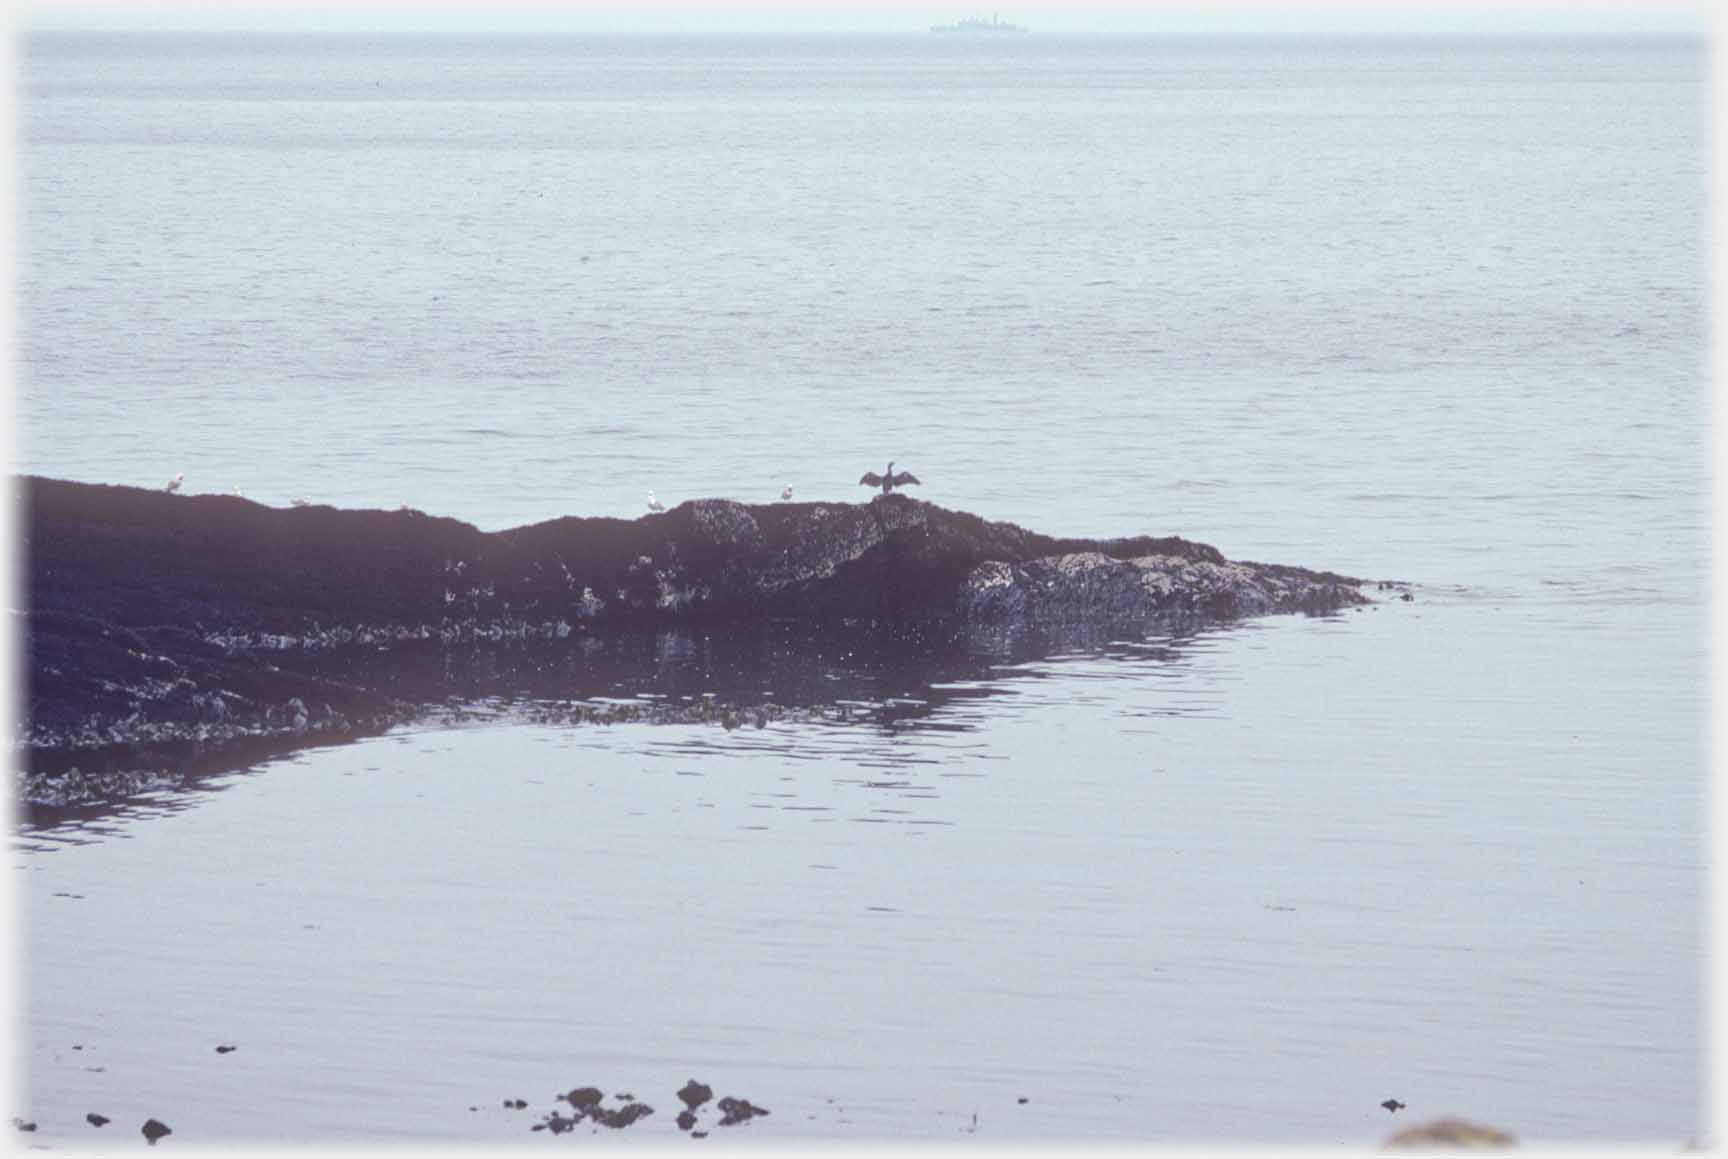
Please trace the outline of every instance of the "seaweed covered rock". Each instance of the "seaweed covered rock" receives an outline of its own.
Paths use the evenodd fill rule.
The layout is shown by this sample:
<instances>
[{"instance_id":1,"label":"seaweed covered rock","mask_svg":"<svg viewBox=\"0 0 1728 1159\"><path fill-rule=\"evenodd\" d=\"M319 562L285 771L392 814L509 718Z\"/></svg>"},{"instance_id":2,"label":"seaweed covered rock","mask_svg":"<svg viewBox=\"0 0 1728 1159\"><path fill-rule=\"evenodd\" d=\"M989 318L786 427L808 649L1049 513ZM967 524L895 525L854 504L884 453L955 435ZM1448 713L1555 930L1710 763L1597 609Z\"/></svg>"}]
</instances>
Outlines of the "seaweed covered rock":
<instances>
[{"instance_id":1,"label":"seaweed covered rock","mask_svg":"<svg viewBox=\"0 0 1728 1159\"><path fill-rule=\"evenodd\" d=\"M537 695L570 696L559 684L626 632L798 623L818 639L864 624L927 634L970 624L1061 625L1167 614L1222 618L1286 611L1319 612L1366 601L1356 580L1326 572L1226 560L1216 548L1175 537L1092 540L1053 537L890 493L864 503L746 504L707 498L632 520L569 517L495 533L416 511L341 510L324 506L271 508L234 496L196 495L26 477L15 480L24 546L25 708L22 737L28 801L54 798L49 782L78 766L71 796L186 769L250 763L279 751L375 733L431 704L460 698L531 645Z\"/></svg>"}]
</instances>

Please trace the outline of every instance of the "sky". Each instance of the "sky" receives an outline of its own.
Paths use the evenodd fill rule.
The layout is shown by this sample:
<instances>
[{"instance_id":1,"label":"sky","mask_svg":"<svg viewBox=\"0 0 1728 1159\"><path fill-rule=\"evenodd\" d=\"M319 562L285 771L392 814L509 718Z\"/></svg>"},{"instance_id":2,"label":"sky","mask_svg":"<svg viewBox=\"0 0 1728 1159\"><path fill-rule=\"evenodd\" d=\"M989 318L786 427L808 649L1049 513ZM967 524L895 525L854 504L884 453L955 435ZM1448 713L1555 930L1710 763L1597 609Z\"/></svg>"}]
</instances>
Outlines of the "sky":
<instances>
[{"instance_id":1,"label":"sky","mask_svg":"<svg viewBox=\"0 0 1728 1159\"><path fill-rule=\"evenodd\" d=\"M1052 5L1046 0L1020 5L990 0L889 0L866 7L853 2L706 4L660 0L621 3L521 2L490 5L413 0L373 0L354 5L318 0L293 5L211 0L107 0L27 0L20 8L24 28L132 28L285 31L462 33L869 34L922 33L932 24L992 13L1044 35L1353 35L1698 34L1710 28L1706 4L1681 2L1580 4L1556 0L1526 0L1510 5L1481 0L1462 0L1446 5L1388 0L1335 3L1323 6L1241 2Z\"/></svg>"}]
</instances>

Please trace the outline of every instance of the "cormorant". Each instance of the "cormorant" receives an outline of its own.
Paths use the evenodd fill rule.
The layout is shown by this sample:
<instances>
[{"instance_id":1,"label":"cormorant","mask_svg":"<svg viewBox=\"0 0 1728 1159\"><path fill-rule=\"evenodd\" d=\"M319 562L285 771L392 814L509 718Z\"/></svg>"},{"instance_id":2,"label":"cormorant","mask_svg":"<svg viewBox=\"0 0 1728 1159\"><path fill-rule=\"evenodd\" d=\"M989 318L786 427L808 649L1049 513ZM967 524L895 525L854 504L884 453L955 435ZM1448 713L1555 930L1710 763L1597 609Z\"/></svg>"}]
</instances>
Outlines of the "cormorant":
<instances>
[{"instance_id":1,"label":"cormorant","mask_svg":"<svg viewBox=\"0 0 1728 1159\"><path fill-rule=\"evenodd\" d=\"M860 484L873 487L880 486L884 495L891 493L894 487L910 484L920 484L920 480L909 472L893 473L894 462L889 461L886 476L880 476L873 472L865 474L860 480Z\"/></svg>"}]
</instances>

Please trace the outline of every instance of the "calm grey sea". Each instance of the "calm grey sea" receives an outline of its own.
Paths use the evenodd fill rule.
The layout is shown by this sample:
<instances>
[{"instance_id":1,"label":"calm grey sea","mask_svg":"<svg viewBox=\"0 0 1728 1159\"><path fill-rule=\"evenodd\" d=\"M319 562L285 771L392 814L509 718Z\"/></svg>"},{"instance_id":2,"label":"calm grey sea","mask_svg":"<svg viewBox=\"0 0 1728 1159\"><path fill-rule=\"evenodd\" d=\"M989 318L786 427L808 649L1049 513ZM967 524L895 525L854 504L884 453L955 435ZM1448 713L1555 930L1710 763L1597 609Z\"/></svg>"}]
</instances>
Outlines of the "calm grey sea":
<instances>
[{"instance_id":1,"label":"calm grey sea","mask_svg":"<svg viewBox=\"0 0 1728 1159\"><path fill-rule=\"evenodd\" d=\"M772 1109L750 1138L1372 1142L1409 1123L1455 1112L1539 1141L1694 1139L1702 1124L1708 510L1706 46L1700 41L1099 42L1011 38L481 41L36 34L21 40L18 111L18 466L46 476L212 492L446 513L490 529L705 496L863 500L857 476L892 459L924 480L917 497L1062 535L1184 534L1240 557L1416 582L1416 601L1025 658L891 692L935 707L866 726L422 729L281 761L81 823L21 833L27 1086L16 1108L55 1146L100 1141L84 1114L168 1121L178 1141L528 1141L553 1092L593 1084L657 1106L619 1139L674 1141L675 1090L692 1076Z\"/></svg>"}]
</instances>

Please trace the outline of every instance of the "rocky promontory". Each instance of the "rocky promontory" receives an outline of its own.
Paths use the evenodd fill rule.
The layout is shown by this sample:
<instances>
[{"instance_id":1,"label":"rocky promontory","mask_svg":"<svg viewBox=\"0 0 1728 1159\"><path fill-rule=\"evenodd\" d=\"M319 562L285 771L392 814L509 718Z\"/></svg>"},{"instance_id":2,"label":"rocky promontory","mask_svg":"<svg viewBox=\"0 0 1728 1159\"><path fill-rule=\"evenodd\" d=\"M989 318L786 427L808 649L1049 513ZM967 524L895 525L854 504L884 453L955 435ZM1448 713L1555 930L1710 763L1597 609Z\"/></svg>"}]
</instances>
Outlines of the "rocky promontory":
<instances>
[{"instance_id":1,"label":"rocky promontory","mask_svg":"<svg viewBox=\"0 0 1728 1159\"><path fill-rule=\"evenodd\" d=\"M1366 601L1355 578L1294 567L1227 561L1214 547L1174 537L1097 540L1052 537L892 493L860 504L697 500L635 519L569 517L495 533L413 510L348 510L322 506L273 508L234 496L195 495L25 477L16 480L23 551L23 753L27 773L137 769L172 760L234 764L318 740L375 731L456 694L448 673L491 665L491 654L532 646L536 695L560 695L558 681L615 635L674 628L755 631L757 626L794 623L813 631L941 632L959 625L1118 622L1170 614L1216 619L1290 611L1323 612Z\"/></svg>"}]
</instances>

